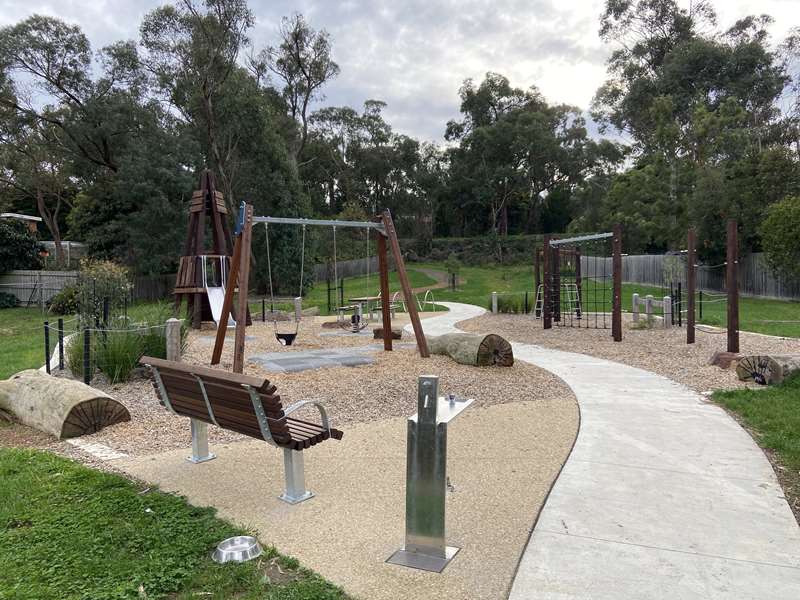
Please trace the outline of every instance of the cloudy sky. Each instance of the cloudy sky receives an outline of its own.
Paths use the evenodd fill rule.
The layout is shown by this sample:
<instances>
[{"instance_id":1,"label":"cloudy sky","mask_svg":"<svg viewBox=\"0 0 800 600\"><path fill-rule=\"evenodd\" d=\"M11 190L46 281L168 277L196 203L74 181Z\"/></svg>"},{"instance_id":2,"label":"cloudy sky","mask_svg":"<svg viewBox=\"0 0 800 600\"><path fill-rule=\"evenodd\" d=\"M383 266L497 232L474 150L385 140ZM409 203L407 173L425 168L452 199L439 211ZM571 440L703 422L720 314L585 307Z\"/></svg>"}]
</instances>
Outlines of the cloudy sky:
<instances>
[{"instance_id":1,"label":"cloudy sky","mask_svg":"<svg viewBox=\"0 0 800 600\"><path fill-rule=\"evenodd\" d=\"M249 1L258 21L250 35L256 48L275 43L280 17L298 11L306 15L314 27L328 29L333 39L334 57L342 69L339 78L326 89L326 104L360 107L365 99L379 99L388 103L386 117L397 131L428 140L441 141L447 119L458 117L458 89L465 78L480 79L486 71L501 72L519 87L537 86L551 102L566 102L585 109L605 75L604 63L610 50L596 35L604 0L276 0L269 2L254 0ZM119 39L135 39L143 14L163 2L148 0L0 0L0 25L11 24L34 13L53 15L81 25L95 48ZM793 26L799 25L797 0L716 0L721 26L728 26L743 15L766 12L776 18L772 36L778 40Z\"/></svg>"}]
</instances>

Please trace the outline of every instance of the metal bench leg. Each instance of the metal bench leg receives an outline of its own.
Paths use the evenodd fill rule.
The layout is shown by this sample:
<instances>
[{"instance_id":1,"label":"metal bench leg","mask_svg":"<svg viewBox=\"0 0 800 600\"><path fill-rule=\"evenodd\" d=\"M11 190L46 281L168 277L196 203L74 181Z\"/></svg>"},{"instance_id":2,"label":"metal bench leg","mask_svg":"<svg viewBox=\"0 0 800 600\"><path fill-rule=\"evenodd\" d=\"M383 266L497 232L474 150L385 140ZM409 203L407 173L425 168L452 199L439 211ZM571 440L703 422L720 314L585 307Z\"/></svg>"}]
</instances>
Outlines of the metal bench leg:
<instances>
[{"instance_id":1,"label":"metal bench leg","mask_svg":"<svg viewBox=\"0 0 800 600\"><path fill-rule=\"evenodd\" d=\"M208 442L207 423L194 419L190 419L191 423L192 443L192 455L186 459L193 463L202 463L216 458L215 454L209 452Z\"/></svg>"},{"instance_id":2,"label":"metal bench leg","mask_svg":"<svg viewBox=\"0 0 800 600\"><path fill-rule=\"evenodd\" d=\"M311 498L314 494L306 489L305 485L304 468L304 459L302 451L294 451L284 447L285 488L284 492L279 498L284 501L291 504L296 504Z\"/></svg>"}]
</instances>

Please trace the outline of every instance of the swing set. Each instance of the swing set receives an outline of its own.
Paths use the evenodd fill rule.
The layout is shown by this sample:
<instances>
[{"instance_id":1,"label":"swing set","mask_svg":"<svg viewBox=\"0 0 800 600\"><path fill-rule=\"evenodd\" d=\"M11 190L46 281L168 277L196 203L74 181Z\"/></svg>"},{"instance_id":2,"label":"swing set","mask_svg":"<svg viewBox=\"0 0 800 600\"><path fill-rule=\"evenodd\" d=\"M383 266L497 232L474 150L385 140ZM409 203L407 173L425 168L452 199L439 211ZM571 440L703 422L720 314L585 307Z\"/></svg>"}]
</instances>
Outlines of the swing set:
<instances>
[{"instance_id":1,"label":"swing set","mask_svg":"<svg viewBox=\"0 0 800 600\"><path fill-rule=\"evenodd\" d=\"M227 279L231 284L226 286L220 321L225 324L233 309L234 293L238 281L239 296L236 314L247 314L247 295L252 247L252 228L254 223L264 223L267 230L267 258L271 300L275 302L271 270L268 226L272 224L297 225L302 227L301 269L299 294L295 301L295 319L294 332L280 332L275 319L274 324L276 338L284 345L292 345L298 334L301 315L300 306L302 295L305 246L305 232L307 226L322 226L333 227L334 234L338 227L360 228L366 230L368 249L370 235L376 235L379 272L384 351L392 351L391 303L388 276L388 247L392 254L403 294L421 357L426 358L430 355L419 317L418 311L405 267L395 227L388 208L373 221L322 220L297 218L254 216L252 205L242 202L237 219L233 255L230 264L230 272ZM233 370L237 373L243 373L245 334L245 319L236 319ZM218 327L211 365L219 364L225 339L225 327Z\"/></svg>"}]
</instances>

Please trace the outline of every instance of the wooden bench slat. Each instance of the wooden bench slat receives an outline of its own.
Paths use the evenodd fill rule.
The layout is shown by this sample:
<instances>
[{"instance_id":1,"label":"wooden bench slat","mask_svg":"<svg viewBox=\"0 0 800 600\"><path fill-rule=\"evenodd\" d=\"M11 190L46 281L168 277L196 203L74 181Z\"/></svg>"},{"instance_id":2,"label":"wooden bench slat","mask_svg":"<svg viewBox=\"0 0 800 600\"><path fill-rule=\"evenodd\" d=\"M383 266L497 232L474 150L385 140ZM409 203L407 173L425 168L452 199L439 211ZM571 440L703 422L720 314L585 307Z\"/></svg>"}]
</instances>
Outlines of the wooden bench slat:
<instances>
[{"instance_id":1,"label":"wooden bench slat","mask_svg":"<svg viewBox=\"0 0 800 600\"><path fill-rule=\"evenodd\" d=\"M167 372L173 371L201 376L204 380L217 381L224 383L231 383L249 385L261 391L263 388L271 386L266 378L259 378L241 374L233 373L201 366L174 362L147 356L143 356L139 361L143 364L149 364L159 369Z\"/></svg>"},{"instance_id":2,"label":"wooden bench slat","mask_svg":"<svg viewBox=\"0 0 800 600\"><path fill-rule=\"evenodd\" d=\"M226 387L212 382L208 382L204 379L204 385L211 404L217 403L228 406L236 406L240 405L252 407L252 401L249 393L244 387ZM180 375L173 373L161 372L162 380L166 386L191 393L202 394L199 385L193 377ZM265 411L283 414L283 407L281 403L280 396L260 394ZM201 394L197 401L204 403Z\"/></svg>"}]
</instances>

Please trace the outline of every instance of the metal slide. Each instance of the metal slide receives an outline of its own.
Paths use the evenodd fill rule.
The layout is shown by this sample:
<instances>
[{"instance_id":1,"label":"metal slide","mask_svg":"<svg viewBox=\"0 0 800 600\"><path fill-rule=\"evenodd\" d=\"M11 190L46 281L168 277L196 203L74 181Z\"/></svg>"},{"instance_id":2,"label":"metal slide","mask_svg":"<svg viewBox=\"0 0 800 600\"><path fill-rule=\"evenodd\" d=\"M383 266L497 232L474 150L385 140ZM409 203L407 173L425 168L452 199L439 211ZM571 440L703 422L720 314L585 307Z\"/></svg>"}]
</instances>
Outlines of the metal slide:
<instances>
[{"instance_id":1,"label":"metal slide","mask_svg":"<svg viewBox=\"0 0 800 600\"><path fill-rule=\"evenodd\" d=\"M206 287L206 290L214 321L216 322L218 327L221 318L225 292L225 287ZM235 327L236 323L229 314L227 327Z\"/></svg>"},{"instance_id":2,"label":"metal slide","mask_svg":"<svg viewBox=\"0 0 800 600\"><path fill-rule=\"evenodd\" d=\"M218 328L221 317L224 302L227 271L226 266L227 256L216 257L219 261L221 286L217 286L209 285L207 273L207 256L201 256L203 286L206 291L213 318ZM228 320L227 327L235 327L236 323L230 314Z\"/></svg>"}]
</instances>

